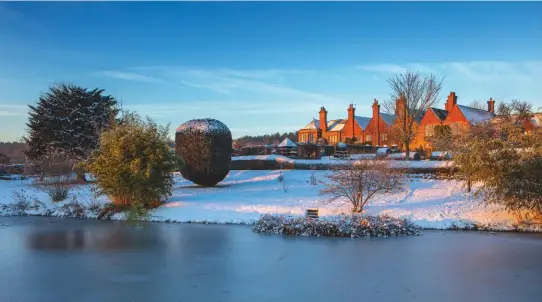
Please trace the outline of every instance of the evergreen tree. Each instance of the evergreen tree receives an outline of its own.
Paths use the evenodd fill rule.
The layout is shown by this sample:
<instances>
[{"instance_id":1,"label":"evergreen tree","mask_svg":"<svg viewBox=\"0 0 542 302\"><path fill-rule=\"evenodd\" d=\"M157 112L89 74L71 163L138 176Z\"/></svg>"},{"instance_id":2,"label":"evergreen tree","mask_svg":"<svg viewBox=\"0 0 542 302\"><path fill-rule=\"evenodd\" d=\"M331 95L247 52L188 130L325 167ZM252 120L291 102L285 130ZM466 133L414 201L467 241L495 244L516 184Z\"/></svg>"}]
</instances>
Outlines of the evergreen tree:
<instances>
[{"instance_id":1,"label":"evergreen tree","mask_svg":"<svg viewBox=\"0 0 542 302\"><path fill-rule=\"evenodd\" d=\"M27 125L28 129L28 135L25 139L26 146L25 155L30 161L39 161L47 159L48 155L53 154L76 160L82 160L88 157L98 146L99 137L102 131L111 125L119 111L117 106L117 102L112 96L103 94L104 90L98 88L91 90L78 86L66 84L61 84L52 87L39 98L38 104L34 106L30 105L29 118Z\"/></svg>"}]
</instances>

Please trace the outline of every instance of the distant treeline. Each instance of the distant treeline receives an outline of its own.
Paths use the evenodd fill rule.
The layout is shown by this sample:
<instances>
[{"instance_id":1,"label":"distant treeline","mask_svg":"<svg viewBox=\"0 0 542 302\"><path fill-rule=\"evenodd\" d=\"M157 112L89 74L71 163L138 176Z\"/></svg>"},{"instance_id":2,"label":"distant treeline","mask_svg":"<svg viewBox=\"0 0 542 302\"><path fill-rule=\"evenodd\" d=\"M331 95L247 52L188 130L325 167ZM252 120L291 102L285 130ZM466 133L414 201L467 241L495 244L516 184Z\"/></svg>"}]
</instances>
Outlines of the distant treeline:
<instances>
[{"instance_id":1,"label":"distant treeline","mask_svg":"<svg viewBox=\"0 0 542 302\"><path fill-rule=\"evenodd\" d=\"M9 158L11 163L23 163L24 161L24 151L25 145L24 143L16 142L0 142L0 154L2 154L8 157Z\"/></svg>"},{"instance_id":2,"label":"distant treeline","mask_svg":"<svg viewBox=\"0 0 542 302\"><path fill-rule=\"evenodd\" d=\"M235 139L234 140L234 144L237 147L252 146L261 145L278 144L286 138L288 138L293 141L297 141L297 132L282 133L282 134L278 132L274 134L269 134L253 136L245 136Z\"/></svg>"}]
</instances>

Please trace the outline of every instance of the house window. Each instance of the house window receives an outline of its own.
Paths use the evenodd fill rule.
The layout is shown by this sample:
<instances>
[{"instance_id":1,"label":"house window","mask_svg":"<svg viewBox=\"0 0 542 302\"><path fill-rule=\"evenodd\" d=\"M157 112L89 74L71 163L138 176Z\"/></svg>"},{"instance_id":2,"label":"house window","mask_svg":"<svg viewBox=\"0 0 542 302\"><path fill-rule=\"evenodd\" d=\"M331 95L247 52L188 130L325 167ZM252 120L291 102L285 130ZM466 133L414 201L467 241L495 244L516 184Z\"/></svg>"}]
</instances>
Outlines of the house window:
<instances>
[{"instance_id":1,"label":"house window","mask_svg":"<svg viewBox=\"0 0 542 302\"><path fill-rule=\"evenodd\" d=\"M337 143L338 141L338 140L337 136L330 136L329 139L329 143L332 144Z\"/></svg>"},{"instance_id":2,"label":"house window","mask_svg":"<svg viewBox=\"0 0 542 302\"><path fill-rule=\"evenodd\" d=\"M366 137L366 141L371 141L372 143L372 138L371 134L367 134Z\"/></svg>"},{"instance_id":3,"label":"house window","mask_svg":"<svg viewBox=\"0 0 542 302\"><path fill-rule=\"evenodd\" d=\"M432 137L434 134L434 125L426 125L425 128L425 137Z\"/></svg>"},{"instance_id":4,"label":"house window","mask_svg":"<svg viewBox=\"0 0 542 302\"><path fill-rule=\"evenodd\" d=\"M385 133L382 134L382 139L383 141L387 141L387 134Z\"/></svg>"},{"instance_id":5,"label":"house window","mask_svg":"<svg viewBox=\"0 0 542 302\"><path fill-rule=\"evenodd\" d=\"M308 142L314 142L314 134L310 133L309 135L308 133Z\"/></svg>"}]
</instances>

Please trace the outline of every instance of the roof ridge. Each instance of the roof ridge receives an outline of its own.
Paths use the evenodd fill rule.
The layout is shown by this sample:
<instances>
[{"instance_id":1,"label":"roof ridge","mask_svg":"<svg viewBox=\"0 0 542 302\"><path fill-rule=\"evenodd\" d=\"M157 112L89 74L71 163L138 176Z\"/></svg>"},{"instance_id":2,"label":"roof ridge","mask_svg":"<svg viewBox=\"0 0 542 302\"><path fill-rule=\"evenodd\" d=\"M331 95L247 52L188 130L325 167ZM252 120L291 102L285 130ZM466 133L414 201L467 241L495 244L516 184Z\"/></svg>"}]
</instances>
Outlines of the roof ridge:
<instances>
[{"instance_id":1,"label":"roof ridge","mask_svg":"<svg viewBox=\"0 0 542 302\"><path fill-rule=\"evenodd\" d=\"M488 113L492 113L486 110L477 108L464 105L457 104L458 106L465 107L469 109L471 109L481 111Z\"/></svg>"}]
</instances>

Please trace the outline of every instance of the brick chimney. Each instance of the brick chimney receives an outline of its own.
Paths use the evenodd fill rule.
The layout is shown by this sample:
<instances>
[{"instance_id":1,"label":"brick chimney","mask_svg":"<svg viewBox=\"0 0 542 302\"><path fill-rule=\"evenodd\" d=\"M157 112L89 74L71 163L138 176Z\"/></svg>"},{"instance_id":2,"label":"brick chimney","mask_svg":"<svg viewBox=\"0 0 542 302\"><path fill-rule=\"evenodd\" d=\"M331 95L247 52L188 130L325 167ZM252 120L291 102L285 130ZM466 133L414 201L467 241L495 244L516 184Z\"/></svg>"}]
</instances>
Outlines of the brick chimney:
<instances>
[{"instance_id":1,"label":"brick chimney","mask_svg":"<svg viewBox=\"0 0 542 302\"><path fill-rule=\"evenodd\" d=\"M495 106L495 102L491 97L489 101L487 101L488 107L488 112L494 113Z\"/></svg>"},{"instance_id":2,"label":"brick chimney","mask_svg":"<svg viewBox=\"0 0 542 302\"><path fill-rule=\"evenodd\" d=\"M395 113L397 117L402 118L404 114L406 104L406 100L403 94L401 94L399 98L396 101L396 108Z\"/></svg>"},{"instance_id":3,"label":"brick chimney","mask_svg":"<svg viewBox=\"0 0 542 302\"><path fill-rule=\"evenodd\" d=\"M449 112L457 105L457 97L455 93L455 92L451 91L449 95L446 102L445 106L445 110Z\"/></svg>"},{"instance_id":4,"label":"brick chimney","mask_svg":"<svg viewBox=\"0 0 542 302\"><path fill-rule=\"evenodd\" d=\"M348 111L348 119L347 123L349 123L352 130L352 131L350 134L350 135L353 139L354 135L355 116L355 108L353 104L350 104L347 111Z\"/></svg>"},{"instance_id":5,"label":"brick chimney","mask_svg":"<svg viewBox=\"0 0 542 302\"><path fill-rule=\"evenodd\" d=\"M327 127L327 112L325 108L326 107L321 107L319 114L319 119L320 119L319 123L320 125L320 129L323 131L321 132L325 132L328 130Z\"/></svg>"},{"instance_id":6,"label":"brick chimney","mask_svg":"<svg viewBox=\"0 0 542 302\"><path fill-rule=\"evenodd\" d=\"M372 117L375 124L374 125L373 138L373 142L377 144L375 145L380 145L380 106L378 103L377 99L375 97L374 102L372 106L373 112L373 113ZM375 135L376 137L376 142L375 139Z\"/></svg>"}]
</instances>

